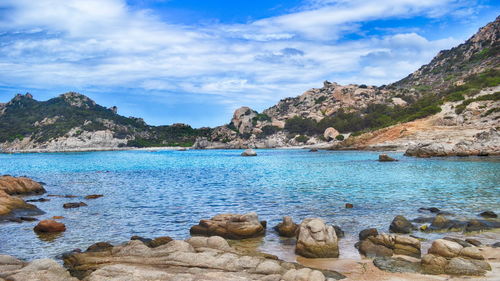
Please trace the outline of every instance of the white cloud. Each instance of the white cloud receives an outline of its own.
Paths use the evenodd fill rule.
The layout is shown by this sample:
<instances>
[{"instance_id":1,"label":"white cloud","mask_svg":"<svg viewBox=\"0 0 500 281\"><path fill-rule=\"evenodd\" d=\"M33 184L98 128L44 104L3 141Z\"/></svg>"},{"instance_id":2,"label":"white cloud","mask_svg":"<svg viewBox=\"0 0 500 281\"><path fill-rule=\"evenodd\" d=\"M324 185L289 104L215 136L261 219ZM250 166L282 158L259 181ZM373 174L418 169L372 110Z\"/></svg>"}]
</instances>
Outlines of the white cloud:
<instances>
[{"instance_id":1,"label":"white cloud","mask_svg":"<svg viewBox=\"0 0 500 281\"><path fill-rule=\"evenodd\" d=\"M8 10L0 20L0 36L4 36L0 48L0 86L20 85L31 88L100 88L123 87L155 92L207 94L220 97L219 101L233 106L237 103L262 106L271 104L285 96L294 96L314 86L319 86L326 79L347 83L353 82L382 84L402 78L430 59L441 49L454 45L458 42L452 38L431 41L415 33L404 33L372 38L367 37L351 41L332 41L346 32L356 31L361 21L418 15L431 16L451 12L449 6L451 0L350 1L314 0L300 10L286 15L268 18L244 24L226 25L221 24L188 26L165 22L148 10L133 10L122 0L64 0L3 0L0 7Z\"/></svg>"}]
</instances>

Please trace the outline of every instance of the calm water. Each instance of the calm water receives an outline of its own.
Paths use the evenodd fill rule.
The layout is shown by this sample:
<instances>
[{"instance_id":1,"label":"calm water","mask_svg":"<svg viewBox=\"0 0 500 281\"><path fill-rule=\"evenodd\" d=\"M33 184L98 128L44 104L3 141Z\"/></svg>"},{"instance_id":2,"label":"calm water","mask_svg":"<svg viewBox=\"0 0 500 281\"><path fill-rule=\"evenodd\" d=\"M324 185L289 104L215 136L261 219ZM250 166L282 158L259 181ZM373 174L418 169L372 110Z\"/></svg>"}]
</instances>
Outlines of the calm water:
<instances>
[{"instance_id":1,"label":"calm water","mask_svg":"<svg viewBox=\"0 0 500 281\"><path fill-rule=\"evenodd\" d=\"M55 256L65 251L87 247L96 241L124 242L134 235L149 237L168 235L178 239L189 237L189 227L201 219L228 212L241 213L255 211L272 227L285 215L291 215L296 222L311 216L323 217L326 221L342 226L347 236L341 247L352 247L359 230L369 227L376 227L385 232L396 213L412 218L418 216L417 208L435 206L447 211L471 217L485 209L500 211L500 158L473 158L417 159L394 154L401 161L390 163L377 163L378 152L337 152L323 151L312 153L302 150L258 150L259 157L240 157L238 150L195 151L175 151L137 151L0 155L0 174L25 175L46 183L47 194L67 194L83 196L90 194L105 194L103 198L85 201L89 206L76 209L62 209L62 203L84 201L84 198L51 198L50 202L34 203L46 213L39 220L62 214L68 230L51 241L39 238L32 230L36 223L0 223L0 253L13 255L26 259ZM278 254L289 247L270 230L261 244L262 249ZM355 204L355 209L344 209L346 202Z\"/></svg>"}]
</instances>

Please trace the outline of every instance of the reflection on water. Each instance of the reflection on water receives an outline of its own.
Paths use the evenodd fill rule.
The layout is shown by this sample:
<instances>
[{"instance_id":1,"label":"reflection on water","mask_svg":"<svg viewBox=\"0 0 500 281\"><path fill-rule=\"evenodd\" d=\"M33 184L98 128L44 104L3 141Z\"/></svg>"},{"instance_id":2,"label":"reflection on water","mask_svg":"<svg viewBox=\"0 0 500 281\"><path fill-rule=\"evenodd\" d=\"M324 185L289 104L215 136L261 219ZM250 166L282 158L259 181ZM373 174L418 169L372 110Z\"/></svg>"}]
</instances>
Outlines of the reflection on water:
<instances>
[{"instance_id":1,"label":"reflection on water","mask_svg":"<svg viewBox=\"0 0 500 281\"><path fill-rule=\"evenodd\" d=\"M240 151L232 150L194 151L133 151L0 155L0 174L25 175L46 183L47 194L74 195L78 198L53 197L47 202L33 202L46 213L38 219L62 216L68 230L54 239L39 238L32 230L36 222L0 224L0 253L9 254L27 259L52 257L75 248L85 248L98 241L117 243L127 241L133 234L145 237L169 236L180 239L189 237L189 228L203 218L208 218L219 213L236 213L257 212L261 220L268 220L268 231L266 237L250 245L289 260L294 260L293 241L279 238L272 229L285 215L291 215L296 223L307 217L320 217L328 222L341 226L347 236L340 241L341 257L359 258L353 245L360 230L371 226L386 232L393 217L398 214L411 218L419 216L417 209L421 207L437 207L461 216L474 217L483 210L498 210L500 194L500 158L464 158L418 159L395 154L400 162L377 163L378 153L368 152L342 152L322 151L312 154L304 150L258 150L258 157L239 157ZM64 203L85 201L89 206L72 209L62 209ZM102 198L87 201L83 197L90 194L105 194ZM417 233L422 237L432 239L443 235ZM354 203L354 209L345 209L345 203Z\"/></svg>"}]
</instances>

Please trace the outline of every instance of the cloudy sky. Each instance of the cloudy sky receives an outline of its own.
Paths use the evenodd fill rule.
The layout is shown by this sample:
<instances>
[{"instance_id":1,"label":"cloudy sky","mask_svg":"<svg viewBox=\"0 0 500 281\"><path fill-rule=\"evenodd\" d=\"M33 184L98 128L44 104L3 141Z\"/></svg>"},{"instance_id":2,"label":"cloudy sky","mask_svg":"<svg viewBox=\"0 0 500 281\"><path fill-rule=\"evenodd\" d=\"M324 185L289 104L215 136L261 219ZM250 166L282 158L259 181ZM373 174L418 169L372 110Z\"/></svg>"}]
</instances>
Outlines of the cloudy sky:
<instances>
[{"instance_id":1,"label":"cloudy sky","mask_svg":"<svg viewBox=\"0 0 500 281\"><path fill-rule=\"evenodd\" d=\"M117 105L121 115L141 117L151 124L189 123L195 127L220 125L229 121L233 110L241 106L249 106L260 111L274 104L282 98L298 95L310 88L321 87L323 80L335 81L342 84L357 83L380 85L390 83L404 77L426 63L441 49L447 49L464 41L484 25L499 16L500 6L497 1L465 0L257 0L250 1L218 0L0 0L0 102L7 102L16 93L30 92L39 100L45 100L67 91L76 91L89 96L104 106Z\"/></svg>"}]
</instances>

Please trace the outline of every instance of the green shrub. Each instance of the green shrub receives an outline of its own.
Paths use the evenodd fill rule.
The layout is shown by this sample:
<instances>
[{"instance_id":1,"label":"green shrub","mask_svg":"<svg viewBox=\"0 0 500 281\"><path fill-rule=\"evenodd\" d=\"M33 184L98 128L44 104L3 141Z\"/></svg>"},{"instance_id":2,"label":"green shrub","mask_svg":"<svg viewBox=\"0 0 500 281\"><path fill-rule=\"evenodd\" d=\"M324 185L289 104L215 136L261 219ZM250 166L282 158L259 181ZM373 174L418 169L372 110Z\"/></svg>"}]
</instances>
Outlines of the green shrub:
<instances>
[{"instance_id":1,"label":"green shrub","mask_svg":"<svg viewBox=\"0 0 500 281\"><path fill-rule=\"evenodd\" d=\"M301 143L306 143L310 138L304 135L300 135L296 137L295 140Z\"/></svg>"},{"instance_id":2,"label":"green shrub","mask_svg":"<svg viewBox=\"0 0 500 281\"><path fill-rule=\"evenodd\" d=\"M344 136L340 134L336 136L335 139L341 141L345 140L344 139Z\"/></svg>"},{"instance_id":3,"label":"green shrub","mask_svg":"<svg viewBox=\"0 0 500 281\"><path fill-rule=\"evenodd\" d=\"M326 96L322 96L316 99L315 100L315 104L320 104L324 102L327 98Z\"/></svg>"},{"instance_id":4,"label":"green shrub","mask_svg":"<svg viewBox=\"0 0 500 281\"><path fill-rule=\"evenodd\" d=\"M267 125L261 128L263 136L268 136L276 133L281 130L280 129L280 128L275 126L269 125Z\"/></svg>"}]
</instances>

